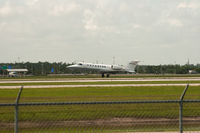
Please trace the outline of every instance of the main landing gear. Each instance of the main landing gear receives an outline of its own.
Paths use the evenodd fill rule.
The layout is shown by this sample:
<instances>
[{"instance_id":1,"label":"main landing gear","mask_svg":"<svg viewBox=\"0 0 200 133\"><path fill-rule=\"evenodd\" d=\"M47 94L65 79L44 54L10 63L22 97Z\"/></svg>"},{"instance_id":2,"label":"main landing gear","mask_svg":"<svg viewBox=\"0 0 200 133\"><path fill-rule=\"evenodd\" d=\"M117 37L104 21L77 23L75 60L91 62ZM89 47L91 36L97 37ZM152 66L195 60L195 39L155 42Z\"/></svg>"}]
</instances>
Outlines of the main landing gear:
<instances>
[{"instance_id":1,"label":"main landing gear","mask_svg":"<svg viewBox=\"0 0 200 133\"><path fill-rule=\"evenodd\" d=\"M109 78L110 75L108 73L106 77Z\"/></svg>"},{"instance_id":2,"label":"main landing gear","mask_svg":"<svg viewBox=\"0 0 200 133\"><path fill-rule=\"evenodd\" d=\"M103 72L102 74L102 78L104 78L105 76ZM106 76L108 79L110 75L110 74L107 74Z\"/></svg>"}]
</instances>

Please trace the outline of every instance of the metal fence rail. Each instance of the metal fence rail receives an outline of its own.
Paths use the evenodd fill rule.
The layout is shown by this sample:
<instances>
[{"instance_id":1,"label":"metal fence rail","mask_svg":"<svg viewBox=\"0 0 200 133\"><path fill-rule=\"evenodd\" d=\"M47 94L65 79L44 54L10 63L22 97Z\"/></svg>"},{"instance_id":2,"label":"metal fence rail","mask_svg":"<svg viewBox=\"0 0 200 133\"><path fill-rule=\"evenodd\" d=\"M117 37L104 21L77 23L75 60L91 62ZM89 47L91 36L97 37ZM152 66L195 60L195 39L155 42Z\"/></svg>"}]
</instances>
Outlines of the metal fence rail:
<instances>
[{"instance_id":1,"label":"metal fence rail","mask_svg":"<svg viewBox=\"0 0 200 133\"><path fill-rule=\"evenodd\" d=\"M184 131L193 131L195 132L200 131L200 100L184 100L184 96L187 90L188 86L187 85L184 91L179 100L157 100L123 101L114 101L84 102L60 102L28 103L19 103L20 95L22 91L23 87L20 90L17 98L15 103L6 103L0 104L0 132L16 132L14 133L23 132L33 133L40 132L42 133L45 132L51 133L56 132L61 133L65 132L82 133L107 133L118 132L122 133L129 132L142 132L165 131L178 131L181 133Z\"/></svg>"}]
</instances>

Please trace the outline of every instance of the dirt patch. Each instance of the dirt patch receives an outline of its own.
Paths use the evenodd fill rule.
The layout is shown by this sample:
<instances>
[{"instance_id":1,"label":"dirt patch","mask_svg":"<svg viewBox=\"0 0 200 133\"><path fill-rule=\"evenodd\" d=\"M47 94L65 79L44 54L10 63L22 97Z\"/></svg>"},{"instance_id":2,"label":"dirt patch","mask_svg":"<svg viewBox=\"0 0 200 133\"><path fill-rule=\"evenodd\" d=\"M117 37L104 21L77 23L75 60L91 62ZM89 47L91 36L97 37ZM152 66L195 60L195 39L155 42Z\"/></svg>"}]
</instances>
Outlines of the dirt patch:
<instances>
[{"instance_id":1,"label":"dirt patch","mask_svg":"<svg viewBox=\"0 0 200 133\"><path fill-rule=\"evenodd\" d=\"M178 125L179 123L179 119L158 118L157 119L153 118L153 119L148 118L148 119L129 118L128 118L114 118L110 119L106 119L88 120L72 120L54 121L20 121L19 124L20 128L36 128L40 127L44 128L51 127L125 127L144 126L157 126L174 125ZM186 117L188 118L184 118L183 121L185 125L200 125L200 117ZM3 128L7 127L8 128L13 128L13 123L0 122L0 129Z\"/></svg>"}]
</instances>

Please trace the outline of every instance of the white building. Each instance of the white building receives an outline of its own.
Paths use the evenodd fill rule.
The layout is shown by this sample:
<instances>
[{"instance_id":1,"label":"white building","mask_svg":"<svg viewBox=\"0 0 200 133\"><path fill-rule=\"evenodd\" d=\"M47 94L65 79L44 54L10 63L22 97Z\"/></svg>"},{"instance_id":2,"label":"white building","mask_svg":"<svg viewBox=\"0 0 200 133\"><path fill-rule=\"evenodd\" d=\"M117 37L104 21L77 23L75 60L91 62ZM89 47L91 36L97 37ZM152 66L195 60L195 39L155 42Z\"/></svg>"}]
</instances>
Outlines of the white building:
<instances>
[{"instance_id":1,"label":"white building","mask_svg":"<svg viewBox=\"0 0 200 133\"><path fill-rule=\"evenodd\" d=\"M28 69L6 69L7 73L8 71L8 76L13 77L20 76L24 76L28 71Z\"/></svg>"}]
</instances>

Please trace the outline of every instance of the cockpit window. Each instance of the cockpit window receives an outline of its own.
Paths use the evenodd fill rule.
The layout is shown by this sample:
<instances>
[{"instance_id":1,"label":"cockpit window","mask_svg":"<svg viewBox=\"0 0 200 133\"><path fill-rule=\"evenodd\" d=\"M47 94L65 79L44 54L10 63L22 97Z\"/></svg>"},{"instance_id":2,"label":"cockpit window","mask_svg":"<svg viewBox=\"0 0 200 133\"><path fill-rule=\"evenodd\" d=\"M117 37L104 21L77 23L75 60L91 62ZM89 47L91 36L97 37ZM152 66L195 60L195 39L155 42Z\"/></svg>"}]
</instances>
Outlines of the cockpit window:
<instances>
[{"instance_id":1,"label":"cockpit window","mask_svg":"<svg viewBox=\"0 0 200 133\"><path fill-rule=\"evenodd\" d=\"M80 65L84 65L81 63L77 64Z\"/></svg>"}]
</instances>

